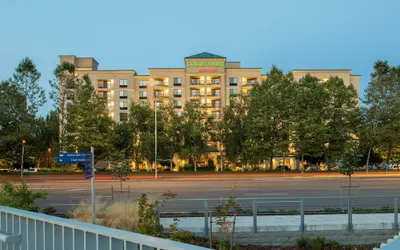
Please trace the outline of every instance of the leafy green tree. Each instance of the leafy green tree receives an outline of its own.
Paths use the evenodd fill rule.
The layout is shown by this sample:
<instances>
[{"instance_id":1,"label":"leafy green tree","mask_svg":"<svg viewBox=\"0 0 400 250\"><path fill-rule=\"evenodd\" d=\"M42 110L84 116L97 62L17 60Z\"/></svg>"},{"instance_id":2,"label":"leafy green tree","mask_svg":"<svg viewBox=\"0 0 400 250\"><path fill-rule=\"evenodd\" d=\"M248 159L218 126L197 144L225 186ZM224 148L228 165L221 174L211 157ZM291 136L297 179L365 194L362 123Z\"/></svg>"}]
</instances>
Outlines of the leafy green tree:
<instances>
[{"instance_id":1,"label":"leafy green tree","mask_svg":"<svg viewBox=\"0 0 400 250\"><path fill-rule=\"evenodd\" d=\"M300 79L294 90L296 98L295 99L294 114L293 118L294 128L293 133L294 145L299 152L301 157L301 162L304 162L304 156L319 157L323 156L323 147L326 140L328 131L324 120L324 113L329 99L328 94L324 89L324 85L319 82L317 78L316 78L308 74L306 76Z\"/></svg>"},{"instance_id":2,"label":"leafy green tree","mask_svg":"<svg viewBox=\"0 0 400 250\"><path fill-rule=\"evenodd\" d=\"M37 70L36 66L30 58L26 57L21 61L17 67L13 76L10 80L11 83L15 85L26 98L27 110L30 115L35 116L39 109L46 101L46 95L44 89L40 86L38 82L42 74Z\"/></svg>"},{"instance_id":3,"label":"leafy green tree","mask_svg":"<svg viewBox=\"0 0 400 250\"><path fill-rule=\"evenodd\" d=\"M377 61L374 66L374 70L371 74L371 79L365 94L364 103L367 104L369 117L373 117L375 126L374 134L376 135L377 143L377 147L382 151L386 151L386 160L388 163L392 160L393 153L399 149L400 133L400 87L399 83L400 79L400 66L390 66L387 61Z\"/></svg>"},{"instance_id":4,"label":"leafy green tree","mask_svg":"<svg viewBox=\"0 0 400 250\"><path fill-rule=\"evenodd\" d=\"M27 135L27 124L26 122L28 114L25 97L16 86L6 81L0 83L0 94L3 98L0 98L0 150L2 159L9 163L9 167L20 161L20 156L22 141Z\"/></svg>"},{"instance_id":5,"label":"leafy green tree","mask_svg":"<svg viewBox=\"0 0 400 250\"><path fill-rule=\"evenodd\" d=\"M268 74L266 79L260 84L255 85L249 94L247 123L246 128L247 140L249 151L249 161L258 162L269 158L269 164L271 169L273 165L272 162L274 156L281 155L284 157L288 154L291 139L290 135L293 128L293 115L294 95L293 90L295 86L295 81L291 73L285 75L281 70L273 66Z\"/></svg>"},{"instance_id":6,"label":"leafy green tree","mask_svg":"<svg viewBox=\"0 0 400 250\"><path fill-rule=\"evenodd\" d=\"M247 100L242 93L235 97L232 97L230 101L230 105L224 108L223 112L222 121L220 124L221 133L220 137L227 160L233 163L238 164L242 167L242 166L245 161L245 147L246 137L245 122L247 115Z\"/></svg>"},{"instance_id":7,"label":"leafy green tree","mask_svg":"<svg viewBox=\"0 0 400 250\"><path fill-rule=\"evenodd\" d=\"M20 209L31 211L39 211L39 208L35 206L35 202L40 199L47 199L47 192L43 191L34 192L30 190L28 186L24 180L21 185L15 185L11 182L7 180L2 180L1 184L0 199L0 206L8 206Z\"/></svg>"},{"instance_id":8,"label":"leafy green tree","mask_svg":"<svg viewBox=\"0 0 400 250\"><path fill-rule=\"evenodd\" d=\"M370 109L366 108L361 108L360 110L361 118L361 122L359 128L359 132L358 132L360 139L360 147L362 150L367 152L366 165L366 170L368 173L368 168L371 156L371 153L373 153L375 148L378 146L377 127L378 121L375 116L375 115Z\"/></svg>"},{"instance_id":9,"label":"leafy green tree","mask_svg":"<svg viewBox=\"0 0 400 250\"><path fill-rule=\"evenodd\" d=\"M95 91L88 76L84 76L82 79L78 79L78 81L82 80L82 82L75 90L76 97L70 109L67 113L67 121L65 125L66 133L67 145L70 145L69 150L90 151L90 147L94 147L96 151L95 158L105 160L111 158L113 150L112 141L114 122L108 115L106 100L102 97L98 96Z\"/></svg>"},{"instance_id":10,"label":"leafy green tree","mask_svg":"<svg viewBox=\"0 0 400 250\"><path fill-rule=\"evenodd\" d=\"M337 77L331 77L324 83L324 87L328 95L328 103L325 108L325 113L324 118L327 128L327 139L325 143L325 156L326 162L330 164L331 166L339 161L346 148L347 143L351 140L353 136L356 136L357 129L359 125L358 95L353 85L346 86L341 78Z\"/></svg>"},{"instance_id":11,"label":"leafy green tree","mask_svg":"<svg viewBox=\"0 0 400 250\"><path fill-rule=\"evenodd\" d=\"M180 134L182 139L182 143L179 150L179 154L181 157L193 159L194 165L194 170L197 171L197 161L201 155L205 153L208 148L207 144L208 140L207 125L207 113L205 107L199 107L187 101L183 113L181 117L181 125Z\"/></svg>"},{"instance_id":12,"label":"leafy green tree","mask_svg":"<svg viewBox=\"0 0 400 250\"><path fill-rule=\"evenodd\" d=\"M111 166L112 178L114 180L119 180L120 182L120 189L122 192L122 183L129 179L128 176L131 170L131 167L130 160L124 159L126 160L124 160L117 162L113 162Z\"/></svg>"},{"instance_id":13,"label":"leafy green tree","mask_svg":"<svg viewBox=\"0 0 400 250\"><path fill-rule=\"evenodd\" d=\"M358 166L361 156L360 152L359 151L359 147L357 142L351 140L351 141L347 142L342 156L340 160L341 165L339 169L341 174L345 175L349 177L349 195L350 197L351 185L352 185L351 180L352 175L354 171Z\"/></svg>"}]
</instances>

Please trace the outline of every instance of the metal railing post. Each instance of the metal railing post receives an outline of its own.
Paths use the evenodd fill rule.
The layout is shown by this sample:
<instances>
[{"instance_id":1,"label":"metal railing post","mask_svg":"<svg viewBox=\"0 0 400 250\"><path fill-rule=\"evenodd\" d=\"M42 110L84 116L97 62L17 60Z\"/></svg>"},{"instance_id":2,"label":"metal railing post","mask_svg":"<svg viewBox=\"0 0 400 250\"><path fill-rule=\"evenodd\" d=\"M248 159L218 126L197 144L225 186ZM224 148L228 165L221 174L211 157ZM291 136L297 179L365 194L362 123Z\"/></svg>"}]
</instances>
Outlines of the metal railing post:
<instances>
[{"instance_id":1,"label":"metal railing post","mask_svg":"<svg viewBox=\"0 0 400 250\"><path fill-rule=\"evenodd\" d=\"M300 204L300 232L304 232L305 231L305 227L304 212L304 203L303 199L301 199Z\"/></svg>"},{"instance_id":2,"label":"metal railing post","mask_svg":"<svg viewBox=\"0 0 400 250\"><path fill-rule=\"evenodd\" d=\"M394 222L393 229L395 230L399 230L398 214L398 198L396 198L398 197L394 198Z\"/></svg>"},{"instance_id":3,"label":"metal railing post","mask_svg":"<svg viewBox=\"0 0 400 250\"><path fill-rule=\"evenodd\" d=\"M350 195L348 198L348 231L351 232L353 231L352 214L352 201Z\"/></svg>"},{"instance_id":4,"label":"metal railing post","mask_svg":"<svg viewBox=\"0 0 400 250\"><path fill-rule=\"evenodd\" d=\"M253 233L257 233L257 201L255 200L253 200L253 205L252 203L253 207Z\"/></svg>"},{"instance_id":5,"label":"metal railing post","mask_svg":"<svg viewBox=\"0 0 400 250\"><path fill-rule=\"evenodd\" d=\"M208 201L206 201L208 200L204 201L204 216L205 220L204 229L205 235L208 235L209 233L208 217Z\"/></svg>"}]
</instances>

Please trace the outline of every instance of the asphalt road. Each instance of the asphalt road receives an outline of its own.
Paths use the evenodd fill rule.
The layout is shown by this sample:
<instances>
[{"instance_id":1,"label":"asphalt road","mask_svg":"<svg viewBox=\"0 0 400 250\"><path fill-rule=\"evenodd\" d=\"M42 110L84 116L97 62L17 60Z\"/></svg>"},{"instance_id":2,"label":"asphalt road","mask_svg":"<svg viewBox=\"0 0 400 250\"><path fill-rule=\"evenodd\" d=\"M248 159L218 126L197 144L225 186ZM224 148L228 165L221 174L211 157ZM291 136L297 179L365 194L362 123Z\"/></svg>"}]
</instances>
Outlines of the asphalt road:
<instances>
[{"instance_id":1,"label":"asphalt road","mask_svg":"<svg viewBox=\"0 0 400 250\"><path fill-rule=\"evenodd\" d=\"M135 200L144 192L152 198L160 198L162 193L169 191L178 195L175 199L169 201L166 206L162 208L162 212L182 212L201 211L204 207L204 199L213 199L208 206L212 208L221 203L220 198L227 198L232 195L237 197L243 208L251 209L252 200L258 199L257 204L259 210L299 209L299 197L313 197L304 200L305 210L311 210L329 208L347 207L347 200L339 197L347 195L348 188L343 186L348 186L348 178L337 175L315 174L311 175L271 176L259 174L251 175L225 174L227 175L180 175L174 176L170 175L157 180L148 179L152 176L132 178L124 183L124 188L130 187L130 199ZM55 206L59 212L66 212L86 198L90 200L91 190L90 180L84 180L81 175L51 175L47 176L28 176L28 183L33 190L49 190L49 195L47 200L37 202L40 207ZM396 173L389 177L384 174L357 175L353 178L352 185L357 186L352 188L351 194L355 196L394 196L399 195L400 181L400 175ZM96 182L96 195L106 201L111 201L111 186L117 189L119 188L119 181L111 180L109 176L98 175ZM374 197L372 198L358 198L353 201L353 207L378 208L385 206L393 206L393 197ZM128 194L123 194L115 199L128 200ZM9 175L8 179L18 179ZM237 186L236 190L232 190L233 186Z\"/></svg>"}]
</instances>

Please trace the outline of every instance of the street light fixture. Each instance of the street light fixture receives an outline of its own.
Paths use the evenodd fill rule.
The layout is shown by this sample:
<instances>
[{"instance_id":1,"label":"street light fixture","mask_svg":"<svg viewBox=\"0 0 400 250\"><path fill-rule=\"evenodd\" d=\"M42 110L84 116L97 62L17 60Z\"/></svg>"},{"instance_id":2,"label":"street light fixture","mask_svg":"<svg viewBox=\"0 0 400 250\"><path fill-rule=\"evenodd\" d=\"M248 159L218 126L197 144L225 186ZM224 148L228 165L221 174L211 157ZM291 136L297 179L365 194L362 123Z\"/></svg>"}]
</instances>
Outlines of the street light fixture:
<instances>
[{"instance_id":1,"label":"street light fixture","mask_svg":"<svg viewBox=\"0 0 400 250\"><path fill-rule=\"evenodd\" d=\"M26 142L25 140L22 140L22 147L21 162L21 179L23 179L23 171L24 155L24 146Z\"/></svg>"}]
</instances>

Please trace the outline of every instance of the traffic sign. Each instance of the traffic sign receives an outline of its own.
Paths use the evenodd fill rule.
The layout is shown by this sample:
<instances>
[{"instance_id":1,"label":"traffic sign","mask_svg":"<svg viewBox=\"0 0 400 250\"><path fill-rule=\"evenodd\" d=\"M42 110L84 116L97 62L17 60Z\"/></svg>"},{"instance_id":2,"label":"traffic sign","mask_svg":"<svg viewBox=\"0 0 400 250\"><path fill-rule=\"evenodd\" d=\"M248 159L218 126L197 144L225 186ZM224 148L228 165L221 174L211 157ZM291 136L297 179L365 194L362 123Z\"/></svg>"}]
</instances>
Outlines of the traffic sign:
<instances>
[{"instance_id":1,"label":"traffic sign","mask_svg":"<svg viewBox=\"0 0 400 250\"><path fill-rule=\"evenodd\" d=\"M57 156L57 163L85 163L92 159L92 153L88 152L80 152L76 153L58 153Z\"/></svg>"}]
</instances>

